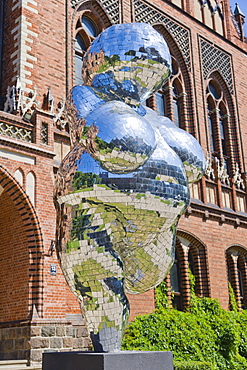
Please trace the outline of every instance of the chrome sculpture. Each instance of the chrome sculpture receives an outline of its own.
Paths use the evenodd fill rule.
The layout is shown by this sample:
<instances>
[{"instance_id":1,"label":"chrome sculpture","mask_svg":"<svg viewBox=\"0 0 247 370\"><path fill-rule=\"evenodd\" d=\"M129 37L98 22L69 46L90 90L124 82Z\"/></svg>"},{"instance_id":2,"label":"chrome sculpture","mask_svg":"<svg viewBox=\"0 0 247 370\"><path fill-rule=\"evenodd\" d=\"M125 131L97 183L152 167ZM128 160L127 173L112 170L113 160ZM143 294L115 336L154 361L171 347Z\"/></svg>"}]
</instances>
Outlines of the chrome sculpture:
<instances>
[{"instance_id":1,"label":"chrome sculpture","mask_svg":"<svg viewBox=\"0 0 247 370\"><path fill-rule=\"evenodd\" d=\"M141 104L164 84L170 74L171 62L168 48L162 36L147 23L113 25L96 38L85 55L82 72L85 85L76 86L72 89L67 105L71 136L74 147L62 162L57 175L55 191L55 203L57 211L57 250L62 270L71 290L77 295L90 332L95 351L116 351L120 349L122 335L129 316L129 306L126 293L135 294L144 292L154 287L162 281L172 265L174 257L174 242L177 222L190 202L188 181L196 181L201 177L205 168L205 160L200 146L193 136L175 126L168 118L159 116L152 110Z\"/></svg>"}]
</instances>

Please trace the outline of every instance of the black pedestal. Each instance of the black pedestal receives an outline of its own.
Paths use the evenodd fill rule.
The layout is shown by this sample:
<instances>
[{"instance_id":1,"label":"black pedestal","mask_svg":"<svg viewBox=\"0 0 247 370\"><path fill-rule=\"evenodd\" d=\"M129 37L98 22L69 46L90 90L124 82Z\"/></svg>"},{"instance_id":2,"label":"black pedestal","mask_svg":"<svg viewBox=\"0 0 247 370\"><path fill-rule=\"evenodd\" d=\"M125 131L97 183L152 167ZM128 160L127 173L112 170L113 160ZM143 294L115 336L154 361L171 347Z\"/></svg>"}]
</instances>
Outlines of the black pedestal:
<instances>
[{"instance_id":1,"label":"black pedestal","mask_svg":"<svg viewBox=\"0 0 247 370\"><path fill-rule=\"evenodd\" d=\"M81 352L49 352L43 354L43 363L42 370L173 370L173 359L172 352L135 351L122 351L120 352L105 353Z\"/></svg>"}]
</instances>

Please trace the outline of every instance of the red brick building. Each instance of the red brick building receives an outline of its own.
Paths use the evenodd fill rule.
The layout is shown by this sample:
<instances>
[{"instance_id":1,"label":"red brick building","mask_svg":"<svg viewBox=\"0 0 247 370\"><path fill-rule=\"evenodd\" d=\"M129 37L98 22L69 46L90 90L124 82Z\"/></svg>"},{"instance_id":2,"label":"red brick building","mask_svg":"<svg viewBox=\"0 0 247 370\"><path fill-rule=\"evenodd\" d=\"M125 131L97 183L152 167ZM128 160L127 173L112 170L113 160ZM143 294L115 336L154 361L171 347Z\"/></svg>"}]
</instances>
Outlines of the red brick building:
<instances>
[{"instance_id":1,"label":"red brick building","mask_svg":"<svg viewBox=\"0 0 247 370\"><path fill-rule=\"evenodd\" d=\"M198 183L191 186L192 203L179 223L178 227L175 264L166 280L174 293L173 304L181 310L189 304L189 289L188 266L196 276L196 292L200 295L218 298L223 308L228 309L228 279L232 285L240 308L247 307L247 227L246 192L247 138L247 111L245 98L247 94L246 66L247 45L242 26L244 17L238 7L231 13L229 0L100 0L58 0L51 2L40 0L0 0L0 94L1 98L0 127L0 359L26 359L31 362L40 361L42 351L46 349L86 349L89 345L86 329L75 297L69 291L59 267L54 248L55 224L55 210L53 204L53 184L55 175L60 162L70 149L70 142L64 104L66 96L73 85L81 82L80 68L82 55L90 43L102 30L115 23L132 22L149 22L164 36L173 57L173 73L167 84L146 103L160 113L166 115L199 140L207 158L206 176ZM139 313L150 312L155 306L155 294L153 290L142 295L130 297L132 318Z\"/></svg>"}]
</instances>

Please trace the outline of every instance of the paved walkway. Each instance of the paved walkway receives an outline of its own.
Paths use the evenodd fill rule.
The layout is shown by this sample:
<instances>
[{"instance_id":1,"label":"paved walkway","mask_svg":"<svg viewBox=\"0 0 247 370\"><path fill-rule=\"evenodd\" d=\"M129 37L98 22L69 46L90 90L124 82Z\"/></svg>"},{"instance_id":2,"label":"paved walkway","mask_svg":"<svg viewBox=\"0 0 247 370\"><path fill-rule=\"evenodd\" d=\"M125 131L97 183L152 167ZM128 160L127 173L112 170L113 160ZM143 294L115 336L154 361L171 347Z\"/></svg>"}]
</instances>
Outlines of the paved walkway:
<instances>
[{"instance_id":1,"label":"paved walkway","mask_svg":"<svg viewBox=\"0 0 247 370\"><path fill-rule=\"evenodd\" d=\"M29 366L27 366L27 361L25 360L11 360L7 361L0 361L0 370L24 370L22 369L31 370L41 370L42 368L42 364L38 364Z\"/></svg>"}]
</instances>

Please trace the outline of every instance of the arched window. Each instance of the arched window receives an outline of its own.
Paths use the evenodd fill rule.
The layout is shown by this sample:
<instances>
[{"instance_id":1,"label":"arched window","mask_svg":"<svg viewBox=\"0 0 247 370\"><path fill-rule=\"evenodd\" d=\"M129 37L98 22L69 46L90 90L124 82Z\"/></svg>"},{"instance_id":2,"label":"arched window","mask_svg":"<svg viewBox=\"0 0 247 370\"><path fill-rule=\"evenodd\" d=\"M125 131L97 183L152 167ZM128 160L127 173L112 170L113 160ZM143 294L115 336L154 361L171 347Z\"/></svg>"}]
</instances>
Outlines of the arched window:
<instances>
[{"instance_id":1,"label":"arched window","mask_svg":"<svg viewBox=\"0 0 247 370\"><path fill-rule=\"evenodd\" d=\"M247 309L247 252L244 248L236 246L235 248L234 246L229 248L226 252L227 265L228 273L228 279L233 288L238 306L243 309Z\"/></svg>"},{"instance_id":2,"label":"arched window","mask_svg":"<svg viewBox=\"0 0 247 370\"><path fill-rule=\"evenodd\" d=\"M182 116L185 116L184 111L184 100L187 94L183 90L182 86L184 86L183 77L178 63L172 55L172 74L170 78L167 82L162 89L155 94L155 99L156 111L158 115L165 116L169 117L178 127L184 128L185 124L182 121Z\"/></svg>"},{"instance_id":3,"label":"arched window","mask_svg":"<svg viewBox=\"0 0 247 370\"><path fill-rule=\"evenodd\" d=\"M208 121L209 145L212 157L216 157L220 164L224 166L227 174L229 174L231 169L230 157L229 136L229 113L227 101L225 94L219 83L215 79L211 78L208 83L207 92L207 99Z\"/></svg>"},{"instance_id":4,"label":"arched window","mask_svg":"<svg viewBox=\"0 0 247 370\"><path fill-rule=\"evenodd\" d=\"M190 298L190 284L189 269L194 276L195 280L195 291L196 295L204 297L209 296L209 288L208 273L206 251L204 246L196 239L186 235L186 237L178 235L176 239L175 254L175 260L167 279L168 288L171 290L171 303L175 309L182 310L189 306Z\"/></svg>"},{"instance_id":5,"label":"arched window","mask_svg":"<svg viewBox=\"0 0 247 370\"><path fill-rule=\"evenodd\" d=\"M74 72L75 70L74 76L75 84L83 84L82 73L81 74L83 56L85 52L94 38L100 33L97 26L93 19L87 14L82 14L78 19L76 25L76 31L74 47Z\"/></svg>"},{"instance_id":6,"label":"arched window","mask_svg":"<svg viewBox=\"0 0 247 370\"><path fill-rule=\"evenodd\" d=\"M86 45L83 38L80 34L79 31L76 36L75 47L75 83L78 84L83 84L82 73L81 74L82 66L82 62L84 53L86 50Z\"/></svg>"},{"instance_id":7,"label":"arched window","mask_svg":"<svg viewBox=\"0 0 247 370\"><path fill-rule=\"evenodd\" d=\"M97 35L98 34L97 27L93 20L89 17L85 15L84 14L81 18L81 22L82 26L87 34L93 38L95 38Z\"/></svg>"}]
</instances>

